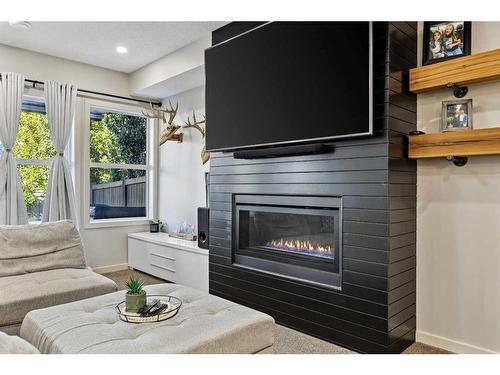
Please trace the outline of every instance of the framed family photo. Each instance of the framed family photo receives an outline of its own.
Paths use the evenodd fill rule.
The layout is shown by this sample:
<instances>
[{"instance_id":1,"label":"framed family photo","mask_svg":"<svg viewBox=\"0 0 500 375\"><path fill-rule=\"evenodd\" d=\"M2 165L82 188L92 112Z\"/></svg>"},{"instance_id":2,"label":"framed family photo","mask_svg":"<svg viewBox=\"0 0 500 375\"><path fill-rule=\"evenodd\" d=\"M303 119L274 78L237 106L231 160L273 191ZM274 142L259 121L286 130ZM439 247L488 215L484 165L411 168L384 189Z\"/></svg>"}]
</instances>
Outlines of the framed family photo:
<instances>
[{"instance_id":1,"label":"framed family photo","mask_svg":"<svg viewBox=\"0 0 500 375\"><path fill-rule=\"evenodd\" d=\"M452 131L464 130L468 130L472 129L472 99L465 100L461 100L447 101L442 102L442 123L441 127L443 132Z\"/></svg>"},{"instance_id":2,"label":"framed family photo","mask_svg":"<svg viewBox=\"0 0 500 375\"><path fill-rule=\"evenodd\" d=\"M424 22L423 39L423 58L422 65L426 65L451 59L462 56L470 55L471 47L471 22L467 21L436 21L432 22Z\"/></svg>"}]
</instances>

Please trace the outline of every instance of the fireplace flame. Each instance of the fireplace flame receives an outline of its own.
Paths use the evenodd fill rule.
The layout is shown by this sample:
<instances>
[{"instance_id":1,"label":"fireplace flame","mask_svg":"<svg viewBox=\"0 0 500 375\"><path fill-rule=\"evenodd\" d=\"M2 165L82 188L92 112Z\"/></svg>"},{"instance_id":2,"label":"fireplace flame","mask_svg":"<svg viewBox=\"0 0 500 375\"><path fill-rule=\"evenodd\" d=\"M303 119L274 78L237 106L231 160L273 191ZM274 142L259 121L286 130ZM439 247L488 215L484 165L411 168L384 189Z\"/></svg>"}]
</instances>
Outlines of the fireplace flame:
<instances>
[{"instance_id":1,"label":"fireplace flame","mask_svg":"<svg viewBox=\"0 0 500 375\"><path fill-rule=\"evenodd\" d=\"M269 247L281 249L298 252L321 253L332 254L334 249L329 245L322 245L318 243L315 243L308 241L278 239L280 240L272 240L266 243L266 246Z\"/></svg>"}]
</instances>

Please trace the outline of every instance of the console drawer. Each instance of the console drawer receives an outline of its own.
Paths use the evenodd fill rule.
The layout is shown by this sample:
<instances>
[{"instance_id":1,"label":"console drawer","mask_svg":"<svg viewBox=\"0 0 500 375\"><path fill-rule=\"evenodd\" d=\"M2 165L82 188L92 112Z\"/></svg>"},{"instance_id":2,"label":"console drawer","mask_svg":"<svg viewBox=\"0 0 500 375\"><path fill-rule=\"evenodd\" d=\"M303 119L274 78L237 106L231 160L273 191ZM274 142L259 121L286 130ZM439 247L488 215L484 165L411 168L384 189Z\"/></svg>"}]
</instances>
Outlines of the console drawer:
<instances>
[{"instance_id":1,"label":"console drawer","mask_svg":"<svg viewBox=\"0 0 500 375\"><path fill-rule=\"evenodd\" d=\"M128 261L130 266L138 270L168 281L175 282L176 280L176 253L175 249L169 247L147 242L132 238L128 238Z\"/></svg>"},{"instance_id":2,"label":"console drawer","mask_svg":"<svg viewBox=\"0 0 500 375\"><path fill-rule=\"evenodd\" d=\"M176 273L175 269L156 263L151 263L150 266L150 271L146 272L155 276L168 281L175 282L177 281Z\"/></svg>"},{"instance_id":3,"label":"console drawer","mask_svg":"<svg viewBox=\"0 0 500 375\"><path fill-rule=\"evenodd\" d=\"M136 233L128 235L128 265L130 267L165 280L192 287L208 293L208 251L201 249L192 241L188 241L170 238L167 234L159 233L155 234L147 233Z\"/></svg>"}]
</instances>

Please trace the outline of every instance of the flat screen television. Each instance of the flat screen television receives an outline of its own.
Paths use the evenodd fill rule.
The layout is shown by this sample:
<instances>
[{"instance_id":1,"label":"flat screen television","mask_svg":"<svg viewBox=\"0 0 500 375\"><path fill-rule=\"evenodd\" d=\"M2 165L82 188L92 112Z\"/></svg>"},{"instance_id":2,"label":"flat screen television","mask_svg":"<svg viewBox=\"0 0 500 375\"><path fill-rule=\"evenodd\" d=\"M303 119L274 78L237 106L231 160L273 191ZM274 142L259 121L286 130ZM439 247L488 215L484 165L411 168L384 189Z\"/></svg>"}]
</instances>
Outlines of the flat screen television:
<instances>
[{"instance_id":1,"label":"flat screen television","mask_svg":"<svg viewBox=\"0 0 500 375\"><path fill-rule=\"evenodd\" d=\"M372 134L372 55L371 22L270 22L205 50L206 87L206 148L210 151L223 151L284 145L318 142L344 137L364 136Z\"/></svg>"}]
</instances>

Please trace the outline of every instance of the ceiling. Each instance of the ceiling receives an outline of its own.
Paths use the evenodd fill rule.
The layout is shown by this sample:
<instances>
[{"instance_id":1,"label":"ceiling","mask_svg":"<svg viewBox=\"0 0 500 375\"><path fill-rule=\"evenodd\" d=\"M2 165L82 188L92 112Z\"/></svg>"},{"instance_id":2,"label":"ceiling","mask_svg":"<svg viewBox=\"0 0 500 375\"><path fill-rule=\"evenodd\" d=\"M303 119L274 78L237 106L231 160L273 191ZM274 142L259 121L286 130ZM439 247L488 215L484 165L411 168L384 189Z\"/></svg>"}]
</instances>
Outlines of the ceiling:
<instances>
[{"instance_id":1,"label":"ceiling","mask_svg":"<svg viewBox=\"0 0 500 375\"><path fill-rule=\"evenodd\" d=\"M31 30L10 26L8 22L0 22L0 44L4 44L67 59L94 65L126 73L130 73L196 40L209 35L214 30L226 24L228 22L32 22ZM116 46L125 46L129 51L123 55L116 52Z\"/></svg>"}]
</instances>

